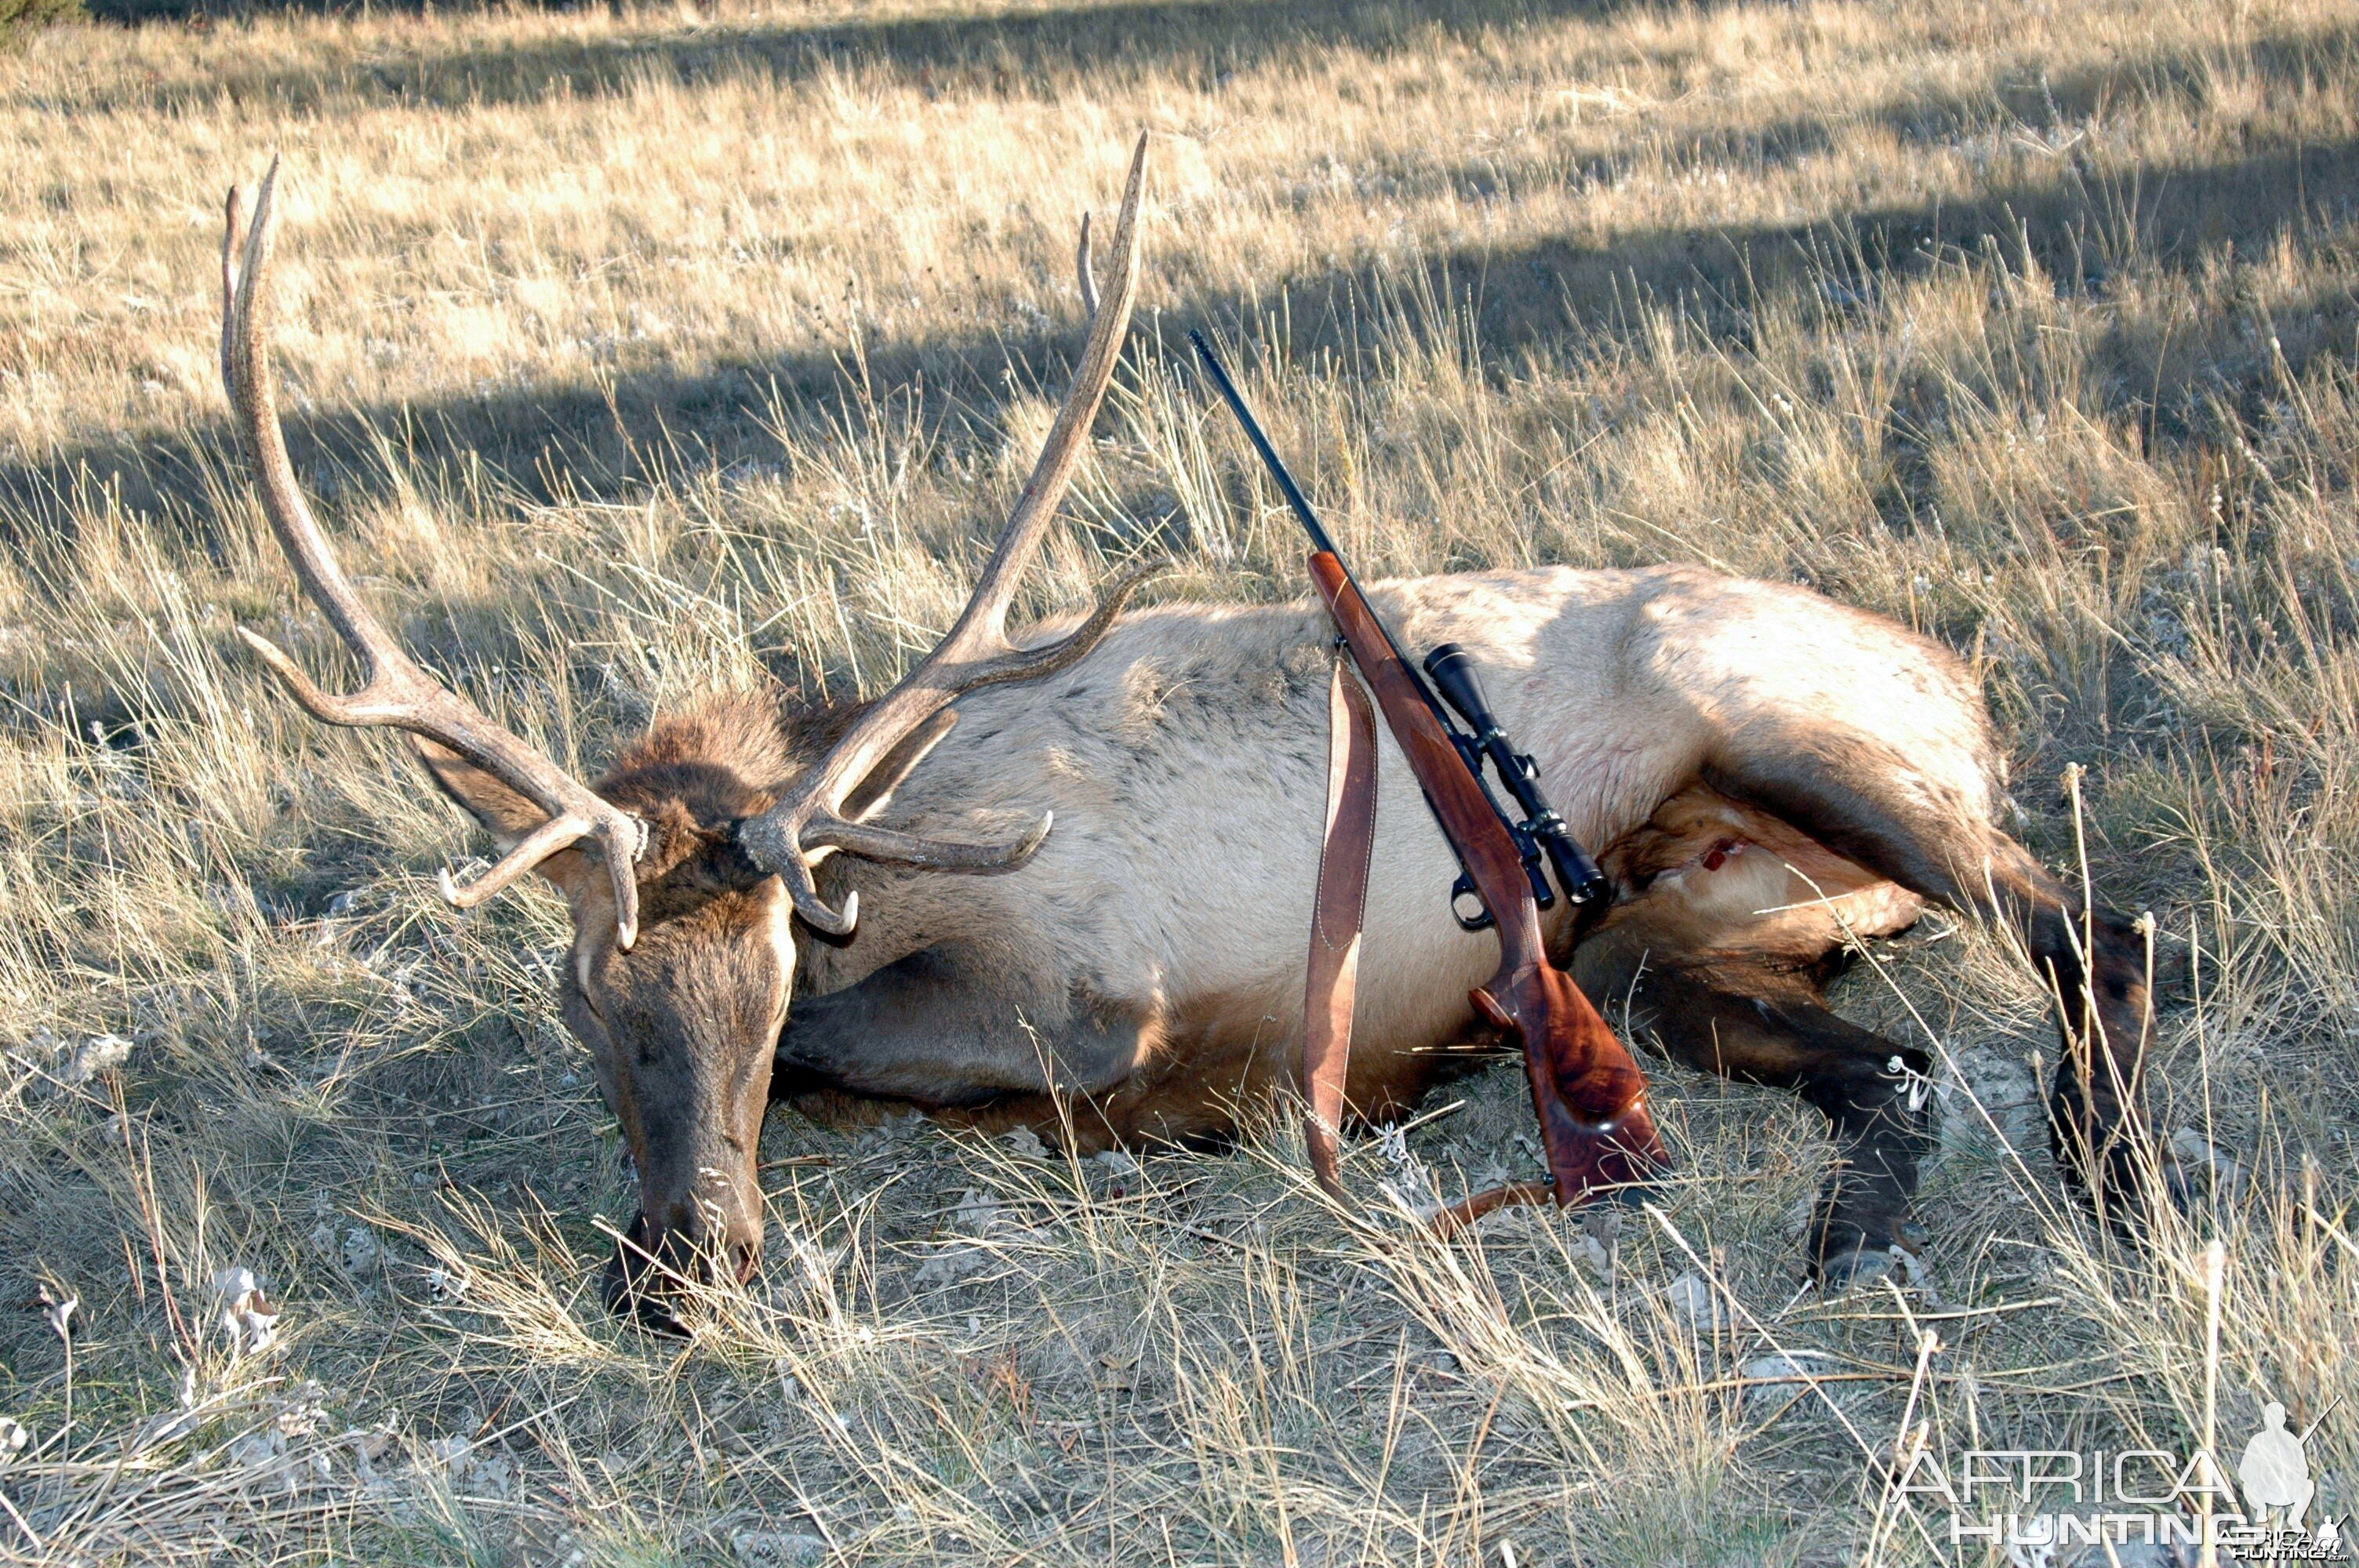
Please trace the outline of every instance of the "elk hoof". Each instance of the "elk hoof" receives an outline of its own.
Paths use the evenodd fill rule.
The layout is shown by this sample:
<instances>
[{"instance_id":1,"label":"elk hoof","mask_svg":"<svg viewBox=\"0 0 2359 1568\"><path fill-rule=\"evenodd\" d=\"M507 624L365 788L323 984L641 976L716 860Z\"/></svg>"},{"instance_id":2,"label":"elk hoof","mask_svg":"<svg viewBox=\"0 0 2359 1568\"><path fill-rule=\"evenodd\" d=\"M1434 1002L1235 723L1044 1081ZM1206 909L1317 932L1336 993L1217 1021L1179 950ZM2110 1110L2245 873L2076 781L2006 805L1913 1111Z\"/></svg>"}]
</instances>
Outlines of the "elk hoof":
<instances>
[{"instance_id":1,"label":"elk hoof","mask_svg":"<svg viewBox=\"0 0 2359 1568\"><path fill-rule=\"evenodd\" d=\"M1893 1272L1897 1263L1894 1249L1864 1242L1817 1260L1813 1271L1822 1294L1830 1298L1878 1283Z\"/></svg>"},{"instance_id":2,"label":"elk hoof","mask_svg":"<svg viewBox=\"0 0 2359 1568\"><path fill-rule=\"evenodd\" d=\"M2098 1216L2125 1240L2135 1240L2167 1211L2183 1220L2190 1217L2204 1194L2204 1177L2218 1178L2218 1171L2206 1166L2200 1176L2178 1151L2151 1140L2116 1139L2098 1162L2097 1180L2092 1183L2086 1163L2072 1160L2069 1150L2057 1160L2068 1185L2092 1213Z\"/></svg>"}]
</instances>

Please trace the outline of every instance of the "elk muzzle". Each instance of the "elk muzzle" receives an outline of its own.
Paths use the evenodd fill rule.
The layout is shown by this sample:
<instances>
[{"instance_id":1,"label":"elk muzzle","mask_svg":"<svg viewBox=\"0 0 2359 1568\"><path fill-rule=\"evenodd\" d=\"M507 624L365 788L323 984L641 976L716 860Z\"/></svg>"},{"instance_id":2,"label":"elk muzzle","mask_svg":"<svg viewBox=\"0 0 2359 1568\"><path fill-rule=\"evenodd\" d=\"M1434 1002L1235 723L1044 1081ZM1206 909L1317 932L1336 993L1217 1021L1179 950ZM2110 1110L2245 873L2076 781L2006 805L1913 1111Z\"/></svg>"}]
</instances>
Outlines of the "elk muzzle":
<instances>
[{"instance_id":1,"label":"elk muzzle","mask_svg":"<svg viewBox=\"0 0 2359 1568\"><path fill-rule=\"evenodd\" d=\"M641 1212L617 1241L603 1275L603 1296L610 1312L635 1316L644 1325L669 1333L683 1330L678 1308L701 1287L745 1284L757 1272L762 1254L763 1221L758 1192L748 1198L736 1189L745 1184L708 1169L684 1191L662 1198L645 1185Z\"/></svg>"}]
</instances>

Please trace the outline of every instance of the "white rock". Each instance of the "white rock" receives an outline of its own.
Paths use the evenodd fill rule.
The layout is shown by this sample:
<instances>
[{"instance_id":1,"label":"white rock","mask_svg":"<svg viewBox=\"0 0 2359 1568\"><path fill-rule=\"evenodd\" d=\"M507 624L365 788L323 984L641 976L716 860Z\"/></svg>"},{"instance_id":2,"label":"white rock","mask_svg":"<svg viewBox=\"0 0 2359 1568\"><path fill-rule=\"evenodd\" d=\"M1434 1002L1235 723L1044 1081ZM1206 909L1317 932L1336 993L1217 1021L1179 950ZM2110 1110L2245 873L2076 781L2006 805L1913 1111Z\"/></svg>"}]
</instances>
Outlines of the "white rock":
<instances>
[{"instance_id":1,"label":"white rock","mask_svg":"<svg viewBox=\"0 0 2359 1568\"><path fill-rule=\"evenodd\" d=\"M0 1417L0 1465L5 1465L27 1445L30 1440L30 1434L27 1428L12 1418Z\"/></svg>"},{"instance_id":2,"label":"white rock","mask_svg":"<svg viewBox=\"0 0 2359 1568\"><path fill-rule=\"evenodd\" d=\"M731 1549L744 1568L806 1568L828 1556L828 1544L822 1538L807 1532L739 1530L731 1536Z\"/></svg>"},{"instance_id":3,"label":"white rock","mask_svg":"<svg viewBox=\"0 0 2359 1568\"><path fill-rule=\"evenodd\" d=\"M1685 1325L1699 1333L1725 1331L1734 1318L1723 1294L1700 1275L1690 1270L1664 1286L1663 1296L1669 1307Z\"/></svg>"},{"instance_id":4,"label":"white rock","mask_svg":"<svg viewBox=\"0 0 2359 1568\"><path fill-rule=\"evenodd\" d=\"M103 1073L119 1068L126 1063L133 1049L133 1042L118 1035L104 1033L85 1041L76 1047L60 1075L65 1083L76 1086L85 1085Z\"/></svg>"}]
</instances>

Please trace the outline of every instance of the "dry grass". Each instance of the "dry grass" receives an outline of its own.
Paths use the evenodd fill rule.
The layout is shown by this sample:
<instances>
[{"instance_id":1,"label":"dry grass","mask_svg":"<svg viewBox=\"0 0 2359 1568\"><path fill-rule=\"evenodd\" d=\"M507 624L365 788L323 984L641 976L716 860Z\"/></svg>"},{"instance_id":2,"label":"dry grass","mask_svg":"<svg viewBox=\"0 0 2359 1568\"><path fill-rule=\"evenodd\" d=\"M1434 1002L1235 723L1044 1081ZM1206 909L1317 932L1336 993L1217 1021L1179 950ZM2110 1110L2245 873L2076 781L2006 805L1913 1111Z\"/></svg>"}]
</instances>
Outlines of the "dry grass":
<instances>
[{"instance_id":1,"label":"dry grass","mask_svg":"<svg viewBox=\"0 0 2359 1568\"><path fill-rule=\"evenodd\" d=\"M2328 1511L2350 1511L2359 1444L2353 1012L2359 915L2359 30L2329 2L1636 7L1506 0L814 4L767 10L397 16L53 33L0 65L0 674L7 697L0 765L0 1406L32 1439L0 1472L0 1552L66 1562L1544 1563L1615 1567L1951 1561L1879 1507L1863 1446L1888 1453L1911 1390L1934 1446L2184 1447L2205 1422L2204 1242L2229 1258L2216 1425L2233 1456L2270 1397L2309 1423ZM2250 1173L2147 1252L2119 1251L2057 1205L2020 1072L2052 1039L2028 977L1976 932L1915 937L1850 984L1847 1008L1939 1044L1959 1079L1927 1192L1939 1296L1800 1299L1795 1220L1824 1147L1789 1098L1661 1073L1682 1173L1614 1237L1557 1214L1508 1217L1455 1249L1318 1201L1283 1129L1236 1154L1081 1164L901 1123L842 1132L777 1119L769 1267L685 1346L616 1327L591 1299L598 1216L630 1212L625 1161L548 989L563 916L543 897L460 919L431 898L432 869L478 846L380 738L322 731L288 709L229 633L274 622L326 658L227 461L212 355L217 198L280 147L292 158L282 340L302 464L376 599L417 649L559 750L593 762L654 709L715 685L875 690L948 616L1053 402L1075 327L1066 246L1142 122L1161 133L1144 332L1038 602L1064 605L1125 556L1176 552L1169 595L1270 597L1299 589L1290 530L1171 351L1180 327L1210 321L1251 361L1255 394L1368 569L1690 558L1815 583L1974 652L2013 745L2027 838L2196 956L2160 1026L2167 1127L2203 1132ZM1494 1072L1408 1141L1451 1181L1529 1162L1514 1074ZM233 1265L267 1276L282 1336L246 1355L218 1323L212 1281ZM1743 1385L1768 1345L1823 1350L1824 1398ZM1698 1335L1664 1286L1703 1272L1744 1309ZM2086 866L2057 779L2086 765ZM1941 1310L1942 1347L1918 1378L1913 1315ZM62 1337L33 1299L78 1297Z\"/></svg>"}]
</instances>

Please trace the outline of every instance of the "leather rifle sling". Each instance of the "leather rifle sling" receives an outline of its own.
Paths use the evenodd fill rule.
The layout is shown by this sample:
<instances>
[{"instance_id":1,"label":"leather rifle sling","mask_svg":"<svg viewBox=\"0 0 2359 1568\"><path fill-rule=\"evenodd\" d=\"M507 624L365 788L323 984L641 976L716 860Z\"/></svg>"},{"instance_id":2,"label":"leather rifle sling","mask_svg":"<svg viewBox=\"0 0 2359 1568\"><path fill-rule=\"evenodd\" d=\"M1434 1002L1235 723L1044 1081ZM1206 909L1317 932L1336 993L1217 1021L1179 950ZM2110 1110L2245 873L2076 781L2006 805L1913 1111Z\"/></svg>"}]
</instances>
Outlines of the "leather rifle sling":
<instances>
[{"instance_id":1,"label":"leather rifle sling","mask_svg":"<svg viewBox=\"0 0 2359 1568\"><path fill-rule=\"evenodd\" d=\"M1302 1078L1307 1105L1304 1129L1307 1152L1316 1178L1329 1195L1342 1199L1339 1148L1377 799L1377 752L1374 705L1343 649L1337 649L1330 687L1330 749L1324 830L1307 970ZM1550 1182L1512 1182L1469 1195L1430 1217L1436 1232L1449 1237L1499 1207L1552 1202L1557 1193Z\"/></svg>"},{"instance_id":2,"label":"leather rifle sling","mask_svg":"<svg viewBox=\"0 0 2359 1568\"><path fill-rule=\"evenodd\" d=\"M1304 1139L1319 1184L1332 1196L1342 1198L1338 1154L1376 806L1377 755L1374 705L1342 648L1337 649L1329 693L1330 749L1324 829L1307 974L1302 1078L1307 1105Z\"/></svg>"}]
</instances>

